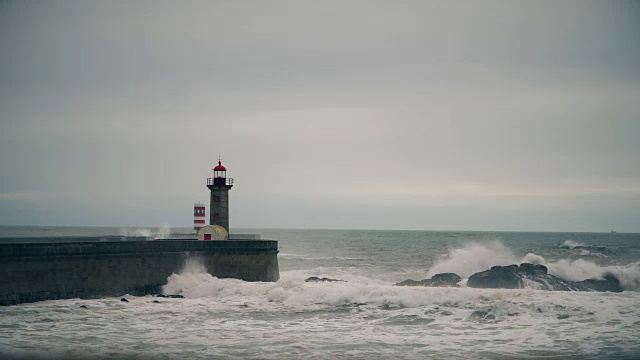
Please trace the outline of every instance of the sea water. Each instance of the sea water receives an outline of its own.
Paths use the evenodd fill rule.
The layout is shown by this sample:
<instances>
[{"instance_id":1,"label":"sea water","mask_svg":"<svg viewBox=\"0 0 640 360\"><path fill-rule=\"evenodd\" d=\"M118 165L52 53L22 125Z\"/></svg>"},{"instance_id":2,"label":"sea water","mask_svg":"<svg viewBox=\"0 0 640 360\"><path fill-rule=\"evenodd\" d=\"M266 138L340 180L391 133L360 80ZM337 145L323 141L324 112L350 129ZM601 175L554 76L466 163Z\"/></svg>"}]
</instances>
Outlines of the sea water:
<instances>
[{"instance_id":1,"label":"sea water","mask_svg":"<svg viewBox=\"0 0 640 360\"><path fill-rule=\"evenodd\" d=\"M299 359L356 358L363 359L536 358L555 359L576 358L640 358L640 234L419 231L303 230L241 229L237 233L259 233L263 239L279 240L280 281L273 283L253 283L212 277L196 259L187 262L184 269L168 277L164 293L184 295L185 299L125 296L130 302L121 302L120 298L55 300L0 308L0 358L106 358L173 359L177 358L266 359ZM496 265L518 264L523 261L544 264L554 276L576 281L611 273L619 277L625 292L615 293L546 291L529 288L516 290L467 288L464 284L469 275ZM71 236L147 235L150 239L166 235L167 229L77 228L36 228L0 227L0 237ZM398 287L392 284L407 279L420 280L441 272L454 272L463 277L461 288ZM304 282L312 276L342 280L330 282ZM172 229L174 234L185 236L189 229Z\"/></svg>"}]
</instances>

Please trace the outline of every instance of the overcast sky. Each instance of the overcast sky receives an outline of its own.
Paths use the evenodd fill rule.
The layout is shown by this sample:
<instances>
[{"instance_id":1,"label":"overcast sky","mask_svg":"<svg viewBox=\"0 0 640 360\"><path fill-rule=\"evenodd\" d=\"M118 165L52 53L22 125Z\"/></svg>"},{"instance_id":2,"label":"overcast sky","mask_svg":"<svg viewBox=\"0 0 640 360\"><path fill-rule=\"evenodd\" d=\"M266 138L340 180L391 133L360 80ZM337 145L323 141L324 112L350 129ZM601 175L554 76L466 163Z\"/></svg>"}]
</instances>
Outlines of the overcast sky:
<instances>
[{"instance_id":1,"label":"overcast sky","mask_svg":"<svg viewBox=\"0 0 640 360\"><path fill-rule=\"evenodd\" d=\"M193 202L209 202L206 181L220 153L235 184L230 194L231 228L264 227L293 228L420 229L567 231L640 231L640 1L201 1L81 1L0 1L0 224L149 226L167 223L172 227L191 226Z\"/></svg>"}]
</instances>

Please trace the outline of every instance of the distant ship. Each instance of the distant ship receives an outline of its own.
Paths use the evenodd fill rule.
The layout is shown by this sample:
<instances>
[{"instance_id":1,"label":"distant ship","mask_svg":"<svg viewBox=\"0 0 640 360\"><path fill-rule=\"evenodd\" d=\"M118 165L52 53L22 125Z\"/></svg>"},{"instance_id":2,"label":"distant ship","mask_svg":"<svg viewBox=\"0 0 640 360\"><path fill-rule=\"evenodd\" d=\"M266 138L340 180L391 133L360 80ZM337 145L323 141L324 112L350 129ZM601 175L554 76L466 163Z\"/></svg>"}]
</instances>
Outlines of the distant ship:
<instances>
[{"instance_id":1,"label":"distant ship","mask_svg":"<svg viewBox=\"0 0 640 360\"><path fill-rule=\"evenodd\" d=\"M613 230L611 230L610 233L612 234L616 234L617 232Z\"/></svg>"}]
</instances>

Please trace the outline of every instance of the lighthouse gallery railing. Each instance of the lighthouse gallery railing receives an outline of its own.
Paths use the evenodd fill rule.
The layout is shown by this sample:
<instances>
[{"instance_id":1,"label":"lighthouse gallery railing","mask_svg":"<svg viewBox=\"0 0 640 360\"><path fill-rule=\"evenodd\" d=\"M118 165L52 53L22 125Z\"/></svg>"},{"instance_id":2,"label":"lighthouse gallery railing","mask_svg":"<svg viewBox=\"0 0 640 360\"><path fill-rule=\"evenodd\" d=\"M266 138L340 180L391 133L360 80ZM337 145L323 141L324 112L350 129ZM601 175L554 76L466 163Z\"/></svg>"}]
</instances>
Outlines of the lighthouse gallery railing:
<instances>
[{"instance_id":1,"label":"lighthouse gallery railing","mask_svg":"<svg viewBox=\"0 0 640 360\"><path fill-rule=\"evenodd\" d=\"M224 185L230 186L233 185L234 179L232 178L207 178L207 185L222 185L221 179L222 180L224 180Z\"/></svg>"}]
</instances>

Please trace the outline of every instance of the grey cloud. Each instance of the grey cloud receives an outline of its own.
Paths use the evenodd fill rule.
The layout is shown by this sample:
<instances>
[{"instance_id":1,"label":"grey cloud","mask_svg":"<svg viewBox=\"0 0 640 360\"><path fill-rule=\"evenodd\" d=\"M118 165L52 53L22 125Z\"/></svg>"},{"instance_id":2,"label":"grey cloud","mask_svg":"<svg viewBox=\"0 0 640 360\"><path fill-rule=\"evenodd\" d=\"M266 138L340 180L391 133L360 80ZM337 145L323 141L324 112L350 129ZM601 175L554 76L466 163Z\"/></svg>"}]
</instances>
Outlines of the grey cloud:
<instances>
[{"instance_id":1,"label":"grey cloud","mask_svg":"<svg viewBox=\"0 0 640 360\"><path fill-rule=\"evenodd\" d=\"M238 182L232 193L232 226L538 229L536 223L547 229L607 230L607 221L620 229L639 230L629 217L640 209L628 204L637 199L640 176L639 108L640 8L636 2L618 1L517 2L509 1L476 2L372 1L326 2L273 1L265 2L103 2L81 1L35 3L8 1L0 4L0 169L0 215L0 223L20 222L12 209L30 208L21 194L33 194L50 215L41 217L43 223L71 224L83 222L135 225L129 222L189 224L190 203L208 197L203 182L219 152ZM559 217L557 221L540 212L545 209ZM383 222L388 213L395 213L392 222ZM599 221L597 208L606 207Z\"/></svg>"}]
</instances>

